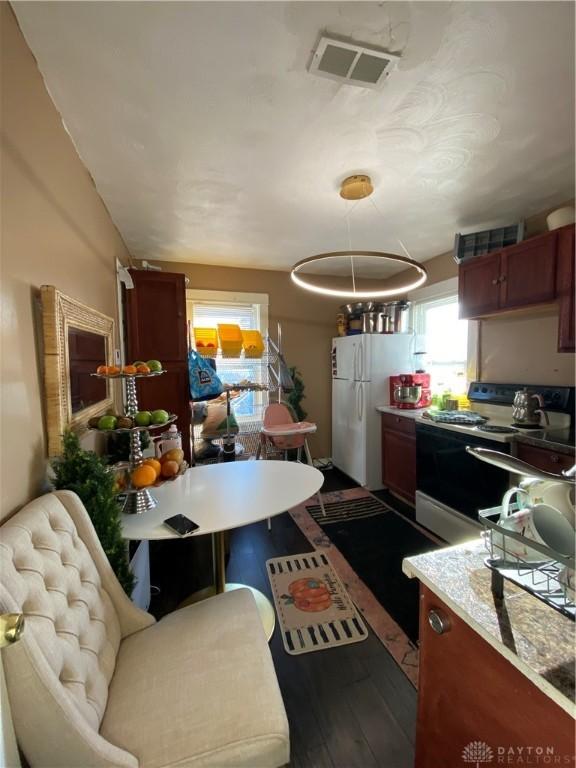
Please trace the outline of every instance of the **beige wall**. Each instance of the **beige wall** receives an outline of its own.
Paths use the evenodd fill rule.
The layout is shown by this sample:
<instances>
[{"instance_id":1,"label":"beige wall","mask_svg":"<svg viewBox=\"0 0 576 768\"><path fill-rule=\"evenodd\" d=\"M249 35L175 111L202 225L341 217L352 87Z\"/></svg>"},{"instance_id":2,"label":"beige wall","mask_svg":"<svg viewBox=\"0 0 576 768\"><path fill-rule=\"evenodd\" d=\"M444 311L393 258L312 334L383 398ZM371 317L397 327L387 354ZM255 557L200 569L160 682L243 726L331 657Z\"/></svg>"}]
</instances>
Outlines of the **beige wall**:
<instances>
[{"instance_id":1,"label":"beige wall","mask_svg":"<svg viewBox=\"0 0 576 768\"><path fill-rule=\"evenodd\" d=\"M127 251L70 139L47 92L35 61L21 34L9 5L4 1L0 6L2 85L2 137L1 314L1 452L0 459L2 487L0 518L4 518L43 489L46 470L46 452L42 402L42 386L33 310L35 293L41 284L53 284L62 291L111 316L116 316L115 281L115 257L127 261Z\"/></svg>"},{"instance_id":2,"label":"beige wall","mask_svg":"<svg viewBox=\"0 0 576 768\"><path fill-rule=\"evenodd\" d=\"M335 317L340 302L304 291L293 284L288 272L217 267L206 265L161 262L162 270L185 273L190 280L189 287L194 289L265 293L269 294L269 327L272 338L276 338L277 321L282 323L282 341L284 353L288 365L295 365L301 372L304 381L306 399L302 402L309 419L317 423L319 432L310 439L311 453L316 457L331 455L331 401L330 340L335 334Z\"/></svg>"},{"instance_id":3,"label":"beige wall","mask_svg":"<svg viewBox=\"0 0 576 768\"><path fill-rule=\"evenodd\" d=\"M480 334L480 378L484 381L513 383L575 386L574 354L557 352L558 314L554 308L547 308L543 311L535 311L528 314L514 313L494 319L482 320Z\"/></svg>"}]
</instances>

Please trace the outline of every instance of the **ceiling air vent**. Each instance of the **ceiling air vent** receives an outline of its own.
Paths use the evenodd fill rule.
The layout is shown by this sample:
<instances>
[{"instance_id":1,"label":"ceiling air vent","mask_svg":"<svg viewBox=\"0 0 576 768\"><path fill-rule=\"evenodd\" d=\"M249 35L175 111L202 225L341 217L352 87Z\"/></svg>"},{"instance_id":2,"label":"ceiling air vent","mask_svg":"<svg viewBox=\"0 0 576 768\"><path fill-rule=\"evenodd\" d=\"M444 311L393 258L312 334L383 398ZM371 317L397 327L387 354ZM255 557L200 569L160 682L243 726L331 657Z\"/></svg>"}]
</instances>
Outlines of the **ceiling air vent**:
<instances>
[{"instance_id":1,"label":"ceiling air vent","mask_svg":"<svg viewBox=\"0 0 576 768\"><path fill-rule=\"evenodd\" d=\"M399 59L398 55L392 54L376 47L345 42L334 38L322 37L319 42L313 54L309 69L311 73L347 84L368 88L376 89L382 87L389 73Z\"/></svg>"}]
</instances>

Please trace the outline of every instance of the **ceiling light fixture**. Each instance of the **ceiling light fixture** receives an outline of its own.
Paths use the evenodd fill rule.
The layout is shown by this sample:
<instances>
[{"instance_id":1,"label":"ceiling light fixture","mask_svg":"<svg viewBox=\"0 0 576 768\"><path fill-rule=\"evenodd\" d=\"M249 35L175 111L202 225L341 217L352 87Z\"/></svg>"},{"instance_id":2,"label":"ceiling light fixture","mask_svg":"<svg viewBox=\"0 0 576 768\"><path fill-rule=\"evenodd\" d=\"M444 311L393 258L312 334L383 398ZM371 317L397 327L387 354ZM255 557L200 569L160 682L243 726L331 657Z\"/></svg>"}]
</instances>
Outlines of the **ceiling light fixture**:
<instances>
[{"instance_id":1,"label":"ceiling light fixture","mask_svg":"<svg viewBox=\"0 0 576 768\"><path fill-rule=\"evenodd\" d=\"M403 256L377 251L350 250L323 253L303 259L295 264L291 270L291 280L300 287L310 291L324 295L350 299L359 298L377 298L388 297L408 292L417 288L424 284L427 279L427 271L422 265L411 258L403 243L399 240L400 246L407 256ZM413 281L394 288L383 289L357 290L354 260L358 258L366 258L383 259L404 265L415 270L417 276ZM310 281L298 274L303 267L319 262L330 260L340 260L345 258L349 259L351 266L352 290L339 289L323 286ZM346 200L358 201L371 195L373 188L370 177L366 175L355 175L347 178L341 183L340 196ZM350 210L347 214L348 235L350 240L349 220Z\"/></svg>"}]
</instances>

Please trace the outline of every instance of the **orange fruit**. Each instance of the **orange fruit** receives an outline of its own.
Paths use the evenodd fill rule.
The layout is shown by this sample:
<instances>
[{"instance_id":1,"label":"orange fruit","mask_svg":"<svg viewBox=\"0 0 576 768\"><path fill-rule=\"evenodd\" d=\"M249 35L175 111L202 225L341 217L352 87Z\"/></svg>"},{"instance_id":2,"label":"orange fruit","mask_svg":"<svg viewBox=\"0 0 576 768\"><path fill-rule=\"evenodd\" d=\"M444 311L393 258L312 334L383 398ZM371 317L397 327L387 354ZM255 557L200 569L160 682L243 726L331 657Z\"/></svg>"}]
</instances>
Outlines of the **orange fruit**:
<instances>
[{"instance_id":1,"label":"orange fruit","mask_svg":"<svg viewBox=\"0 0 576 768\"><path fill-rule=\"evenodd\" d=\"M104 375L108 374L108 366L106 365L99 365L96 371L97 374Z\"/></svg>"},{"instance_id":2,"label":"orange fruit","mask_svg":"<svg viewBox=\"0 0 576 768\"><path fill-rule=\"evenodd\" d=\"M156 470L151 466L145 464L141 464L133 470L131 477L132 485L137 488L141 488L152 485L156 480Z\"/></svg>"},{"instance_id":3,"label":"orange fruit","mask_svg":"<svg viewBox=\"0 0 576 768\"><path fill-rule=\"evenodd\" d=\"M161 466L160 462L156 459L152 458L148 458L143 461L144 465L150 466L154 469L156 473L156 477L159 477L161 472Z\"/></svg>"},{"instance_id":4,"label":"orange fruit","mask_svg":"<svg viewBox=\"0 0 576 768\"><path fill-rule=\"evenodd\" d=\"M137 373L137 369L135 366L131 365L127 365L123 366L122 371L123 373L129 375L133 375Z\"/></svg>"},{"instance_id":5,"label":"orange fruit","mask_svg":"<svg viewBox=\"0 0 576 768\"><path fill-rule=\"evenodd\" d=\"M107 372L108 375L118 375L120 372L120 368L116 366L113 365L108 367Z\"/></svg>"},{"instance_id":6,"label":"orange fruit","mask_svg":"<svg viewBox=\"0 0 576 768\"><path fill-rule=\"evenodd\" d=\"M160 460L162 464L168 461L173 461L179 464L183 461L184 457L184 452L180 449L174 448L176 449L171 449L162 455Z\"/></svg>"},{"instance_id":7,"label":"orange fruit","mask_svg":"<svg viewBox=\"0 0 576 768\"><path fill-rule=\"evenodd\" d=\"M136 366L136 372L140 374L149 374L151 371L149 367L145 364L141 364L141 365Z\"/></svg>"},{"instance_id":8,"label":"orange fruit","mask_svg":"<svg viewBox=\"0 0 576 768\"><path fill-rule=\"evenodd\" d=\"M161 471L162 477L167 478L173 477L177 475L179 471L179 465L176 461L172 461L168 460L163 463Z\"/></svg>"}]
</instances>

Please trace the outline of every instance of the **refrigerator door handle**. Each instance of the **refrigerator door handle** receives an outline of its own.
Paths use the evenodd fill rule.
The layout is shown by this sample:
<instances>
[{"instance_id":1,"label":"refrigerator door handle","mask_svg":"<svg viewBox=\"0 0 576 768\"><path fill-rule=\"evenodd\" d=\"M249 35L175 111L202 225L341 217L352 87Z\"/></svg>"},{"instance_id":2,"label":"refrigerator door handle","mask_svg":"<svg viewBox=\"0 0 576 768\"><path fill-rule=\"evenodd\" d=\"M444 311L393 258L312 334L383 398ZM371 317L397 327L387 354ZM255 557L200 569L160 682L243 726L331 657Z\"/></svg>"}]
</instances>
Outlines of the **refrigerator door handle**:
<instances>
[{"instance_id":1,"label":"refrigerator door handle","mask_svg":"<svg viewBox=\"0 0 576 768\"><path fill-rule=\"evenodd\" d=\"M353 376L352 378L355 382L357 379L357 358L358 348L355 342L353 344Z\"/></svg>"},{"instance_id":2,"label":"refrigerator door handle","mask_svg":"<svg viewBox=\"0 0 576 768\"><path fill-rule=\"evenodd\" d=\"M360 382L363 380L364 370L364 358L363 345L359 343L358 350L358 373L357 378Z\"/></svg>"},{"instance_id":3,"label":"refrigerator door handle","mask_svg":"<svg viewBox=\"0 0 576 768\"><path fill-rule=\"evenodd\" d=\"M361 382L358 387L357 394L357 411L358 421L362 421L363 416L364 404L363 384Z\"/></svg>"}]
</instances>

